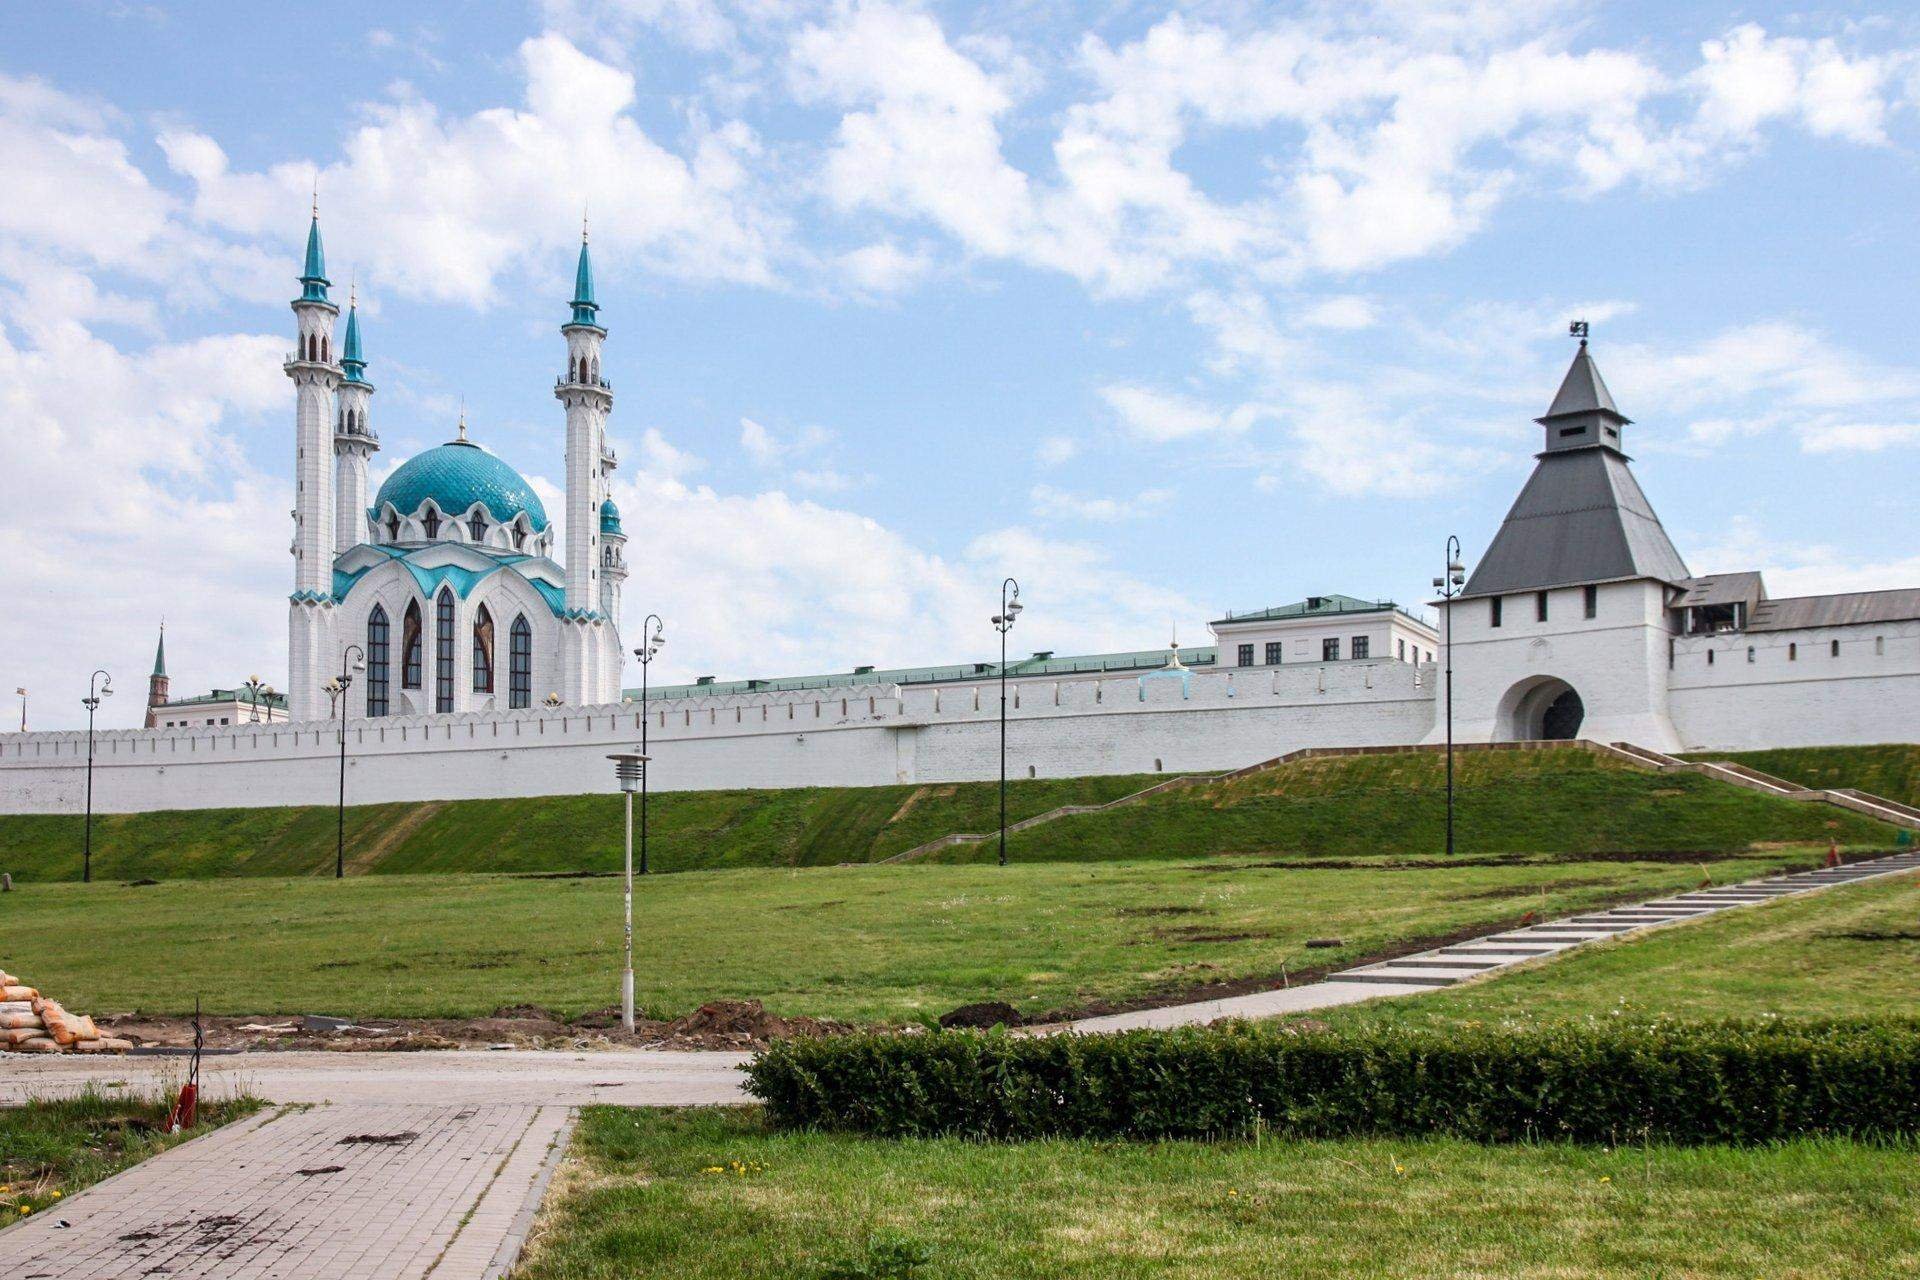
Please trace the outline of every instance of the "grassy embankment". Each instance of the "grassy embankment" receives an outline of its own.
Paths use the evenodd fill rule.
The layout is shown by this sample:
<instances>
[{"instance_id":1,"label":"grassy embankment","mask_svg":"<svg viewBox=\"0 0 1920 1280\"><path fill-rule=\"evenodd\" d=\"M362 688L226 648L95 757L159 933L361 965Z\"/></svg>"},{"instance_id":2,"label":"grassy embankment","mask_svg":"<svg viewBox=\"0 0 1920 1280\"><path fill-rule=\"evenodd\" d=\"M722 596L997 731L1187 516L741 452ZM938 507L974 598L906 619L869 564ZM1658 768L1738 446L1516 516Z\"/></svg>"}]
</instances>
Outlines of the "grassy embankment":
<instances>
[{"instance_id":1,"label":"grassy embankment","mask_svg":"<svg viewBox=\"0 0 1920 1280\"><path fill-rule=\"evenodd\" d=\"M1137 806L1052 823L1012 837L1013 852L1022 860L1105 860L1257 853L1339 856L1431 854L1444 844L1443 763L1433 754L1312 759L1242 781L1166 793ZM1462 853L1729 852L1768 842L1886 844L1893 833L1840 809L1782 801L1690 775L1660 776L1584 751L1463 755L1458 760L1457 846ZM652 864L658 870L815 866L876 861L951 832L992 830L998 801L993 783L862 788L663 793L652 800ZM366 806L348 809L348 873L614 871L620 863L620 798L597 795ZM96 879L325 875L334 869L334 813L325 807L117 814L95 819ZM80 818L62 815L12 817L0 826L0 866L25 882L79 877ZM1102 803L1164 778L1135 776L1013 782L1009 815L1017 820L1065 804ZM940 861L971 861L993 856L986 845L942 851Z\"/></svg>"},{"instance_id":2,"label":"grassy embankment","mask_svg":"<svg viewBox=\"0 0 1920 1280\"><path fill-rule=\"evenodd\" d=\"M1031 1014L1192 992L1209 984L1295 975L1458 932L1498 928L1532 909L1544 916L1696 886L1705 872L1722 884L1792 865L1813 865L1811 851L1771 851L1694 860L1522 860L1458 865L1377 863L1362 869L1300 866L1283 859L864 867L696 872L643 880L635 896L638 1000L652 1016L678 1016L715 997L762 998L773 1011L878 1023L924 1020L968 1001L1005 998ZM186 1012L197 994L216 1013L324 1012L355 1016L470 1016L525 1002L572 1014L609 1004L618 968L621 903L618 880L448 875L315 878L30 885L5 898L7 966L79 1010ZM1342 946L1308 951L1307 940L1332 937Z\"/></svg>"},{"instance_id":3,"label":"grassy embankment","mask_svg":"<svg viewBox=\"0 0 1920 1280\"><path fill-rule=\"evenodd\" d=\"M990 831L997 821L997 785L973 784L655 793L650 799L650 865L664 871L750 866L792 867L877 861L953 831ZM621 864L621 797L610 794L349 806L345 814L348 875L371 873L615 871ZM335 856L335 809L323 806L161 812L96 816L93 836L96 879L332 875ZM68 815L9 816L0 827L0 868L26 880L79 879L82 819ZM1008 810L1013 821L1066 804L1100 804L1165 779L1159 775L1011 781Z\"/></svg>"},{"instance_id":4,"label":"grassy embankment","mask_svg":"<svg viewBox=\"0 0 1920 1280\"><path fill-rule=\"evenodd\" d=\"M1797 1017L1920 1017L1920 876L1905 872L1878 880L1731 912L1681 926L1583 948L1565 956L1446 991L1317 1014L1329 1022L1363 1021L1442 1025L1511 1019Z\"/></svg>"},{"instance_id":5,"label":"grassy embankment","mask_svg":"<svg viewBox=\"0 0 1920 1280\"><path fill-rule=\"evenodd\" d=\"M1603 1148L1550 1145L1481 1146L1449 1140L1189 1143L891 1141L766 1131L754 1109L667 1112L596 1108L586 1112L518 1280L610 1280L614 1277L814 1277L1181 1278L1578 1276L1588 1280L1657 1276L1845 1278L1910 1274L1920 1266L1920 1165L1913 1150L1817 1140L1763 1148Z\"/></svg>"},{"instance_id":6,"label":"grassy embankment","mask_svg":"<svg viewBox=\"0 0 1920 1280\"><path fill-rule=\"evenodd\" d=\"M69 1099L31 1102L24 1106L0 1108L0 1227L41 1212L83 1188L184 1141L258 1110L262 1103L250 1098L200 1103L198 1127L180 1135L163 1131L172 1099L107 1096L91 1091Z\"/></svg>"}]
</instances>

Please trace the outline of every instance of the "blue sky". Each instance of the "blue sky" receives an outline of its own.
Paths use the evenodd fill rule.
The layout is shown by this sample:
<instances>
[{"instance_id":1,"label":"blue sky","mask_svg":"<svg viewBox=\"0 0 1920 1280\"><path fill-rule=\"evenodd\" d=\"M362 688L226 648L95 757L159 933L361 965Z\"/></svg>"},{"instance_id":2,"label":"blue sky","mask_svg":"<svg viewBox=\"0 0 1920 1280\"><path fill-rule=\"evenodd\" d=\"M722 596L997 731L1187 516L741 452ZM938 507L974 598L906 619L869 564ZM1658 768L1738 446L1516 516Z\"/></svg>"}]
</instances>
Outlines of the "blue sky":
<instances>
[{"instance_id":1,"label":"blue sky","mask_svg":"<svg viewBox=\"0 0 1920 1280\"><path fill-rule=\"evenodd\" d=\"M627 612L670 619L665 677L773 675L986 656L1002 573L1027 587L1018 647L1084 651L1203 640L1206 618L1330 591L1420 601L1448 532L1483 547L1524 477L1579 315L1631 428L1639 475L1693 570L1765 568L1775 594L1920 583L1912 538L1920 380L1909 352L1920 178L1920 21L1892 6L1847 17L1788 6L1422 3L1379 6L842 4L770 0L552 0L544 4L279 8L74 3L0 15L0 422L0 677L33 690L36 727L74 724L87 671L107 665L123 689L110 720L134 722L156 625L166 615L176 692L284 675L292 390L280 372L309 193L316 178L335 288L358 281L384 471L450 434L463 397L473 435L556 496L562 416L551 395L582 207L590 211L632 560Z\"/></svg>"}]
</instances>

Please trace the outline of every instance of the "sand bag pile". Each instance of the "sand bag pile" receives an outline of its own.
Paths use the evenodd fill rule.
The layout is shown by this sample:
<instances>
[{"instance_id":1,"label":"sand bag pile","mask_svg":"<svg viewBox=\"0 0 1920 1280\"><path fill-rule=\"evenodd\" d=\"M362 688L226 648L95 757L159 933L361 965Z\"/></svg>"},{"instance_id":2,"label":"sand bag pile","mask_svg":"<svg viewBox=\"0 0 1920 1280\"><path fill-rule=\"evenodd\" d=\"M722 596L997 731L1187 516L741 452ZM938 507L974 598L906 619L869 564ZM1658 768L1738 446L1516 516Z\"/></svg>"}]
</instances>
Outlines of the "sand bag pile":
<instances>
[{"instance_id":1,"label":"sand bag pile","mask_svg":"<svg viewBox=\"0 0 1920 1280\"><path fill-rule=\"evenodd\" d=\"M129 1041L104 1036L89 1016L71 1014L59 1004L0 969L0 1050L49 1053L70 1052L124 1052L132 1047Z\"/></svg>"}]
</instances>

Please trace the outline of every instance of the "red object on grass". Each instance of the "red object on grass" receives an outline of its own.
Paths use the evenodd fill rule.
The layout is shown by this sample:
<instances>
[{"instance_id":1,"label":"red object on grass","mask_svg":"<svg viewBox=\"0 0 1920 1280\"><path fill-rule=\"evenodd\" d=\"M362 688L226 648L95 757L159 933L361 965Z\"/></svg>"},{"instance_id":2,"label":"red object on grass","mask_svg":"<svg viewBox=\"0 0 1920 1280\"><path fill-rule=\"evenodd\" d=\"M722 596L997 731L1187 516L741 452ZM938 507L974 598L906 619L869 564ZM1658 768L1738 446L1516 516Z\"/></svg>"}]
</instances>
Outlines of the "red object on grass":
<instances>
[{"instance_id":1,"label":"red object on grass","mask_svg":"<svg viewBox=\"0 0 1920 1280\"><path fill-rule=\"evenodd\" d=\"M183 1085L168 1120L168 1132L178 1132L195 1126L197 1117L197 1084L191 1082Z\"/></svg>"}]
</instances>

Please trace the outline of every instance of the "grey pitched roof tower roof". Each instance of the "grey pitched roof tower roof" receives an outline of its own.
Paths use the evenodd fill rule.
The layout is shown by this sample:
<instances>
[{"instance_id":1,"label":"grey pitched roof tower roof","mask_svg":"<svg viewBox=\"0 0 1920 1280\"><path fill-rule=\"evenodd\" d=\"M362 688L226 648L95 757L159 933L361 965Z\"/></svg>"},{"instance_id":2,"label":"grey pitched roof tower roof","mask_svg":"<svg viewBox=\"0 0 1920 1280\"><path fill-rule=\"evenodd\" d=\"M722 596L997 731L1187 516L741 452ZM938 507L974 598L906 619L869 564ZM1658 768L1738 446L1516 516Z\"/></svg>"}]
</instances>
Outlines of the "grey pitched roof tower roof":
<instances>
[{"instance_id":1,"label":"grey pitched roof tower roof","mask_svg":"<svg viewBox=\"0 0 1920 1280\"><path fill-rule=\"evenodd\" d=\"M1675 584L1691 577L1638 484L1619 445L1620 429L1631 421L1617 410L1584 340L1547 414L1538 420L1546 430L1545 449L1538 455L1535 469L1467 583L1465 596L1482 596L1609 581L1652 579Z\"/></svg>"}]
</instances>

